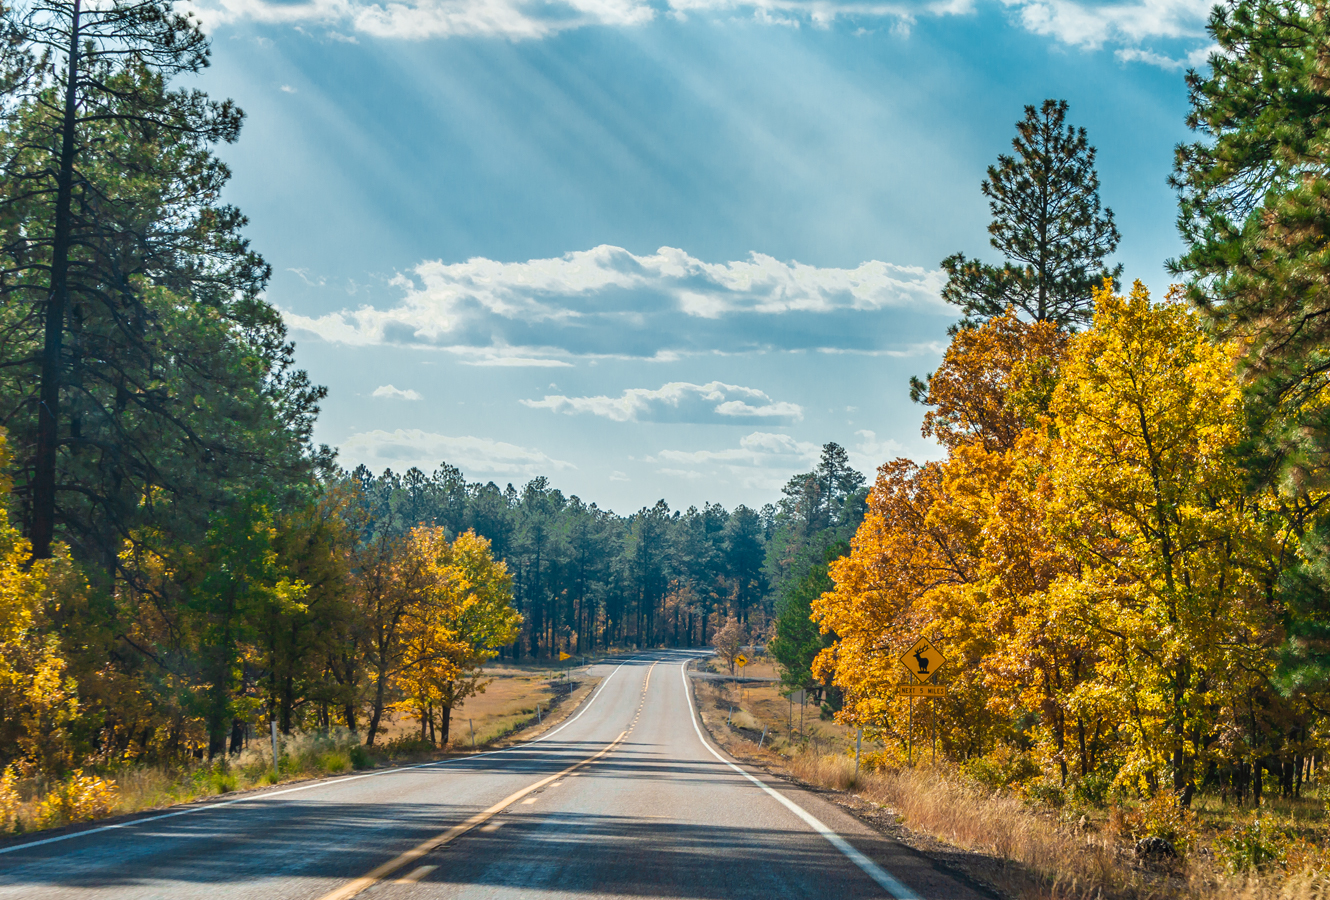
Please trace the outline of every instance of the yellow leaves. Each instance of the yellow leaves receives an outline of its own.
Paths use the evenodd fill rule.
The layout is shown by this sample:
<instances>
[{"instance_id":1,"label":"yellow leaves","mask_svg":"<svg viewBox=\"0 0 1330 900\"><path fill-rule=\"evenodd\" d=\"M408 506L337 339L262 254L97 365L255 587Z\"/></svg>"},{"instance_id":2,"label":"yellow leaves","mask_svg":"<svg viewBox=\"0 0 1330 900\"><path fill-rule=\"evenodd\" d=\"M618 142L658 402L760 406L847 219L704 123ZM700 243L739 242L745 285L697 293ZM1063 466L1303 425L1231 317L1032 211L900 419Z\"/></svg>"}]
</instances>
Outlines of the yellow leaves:
<instances>
[{"instance_id":1,"label":"yellow leaves","mask_svg":"<svg viewBox=\"0 0 1330 900\"><path fill-rule=\"evenodd\" d=\"M53 789L38 805L37 818L42 827L53 827L58 825L90 821L111 815L118 800L118 789L114 782L94 775L86 775L80 769L75 771L67 781Z\"/></svg>"},{"instance_id":2,"label":"yellow leaves","mask_svg":"<svg viewBox=\"0 0 1330 900\"><path fill-rule=\"evenodd\" d=\"M404 565L412 574L414 595L404 615L401 638L404 645L403 664L397 674L397 683L408 698L406 708L423 709L432 704L449 707L466 691L478 689L473 674L498 652L496 648L516 639L522 618L511 606L512 580L503 561L494 561L488 540L468 531L449 543L444 529L421 526L413 529L408 538Z\"/></svg>"},{"instance_id":3,"label":"yellow leaves","mask_svg":"<svg viewBox=\"0 0 1330 900\"><path fill-rule=\"evenodd\" d=\"M1190 782L1241 691L1271 670L1273 615L1257 563L1284 538L1257 510L1277 508L1279 498L1251 498L1232 451L1243 438L1243 394L1236 374L1239 346L1209 341L1197 316L1174 298L1155 304L1138 282L1126 297L1100 289L1093 328L1071 338L1003 316L957 336L930 384L924 430L947 446L948 459L921 467L900 460L881 467L851 554L831 567L835 588L813 604L814 617L839 640L817 663L847 692L844 718L901 732L902 705L892 697L902 647L921 632L938 638L949 657L946 733L954 752L972 752L960 742L1000 740L1002 719L1019 722L1045 765L1090 772L1106 754L1125 760L1124 779L1159 778L1171 766L1178 786Z\"/></svg>"},{"instance_id":4,"label":"yellow leaves","mask_svg":"<svg viewBox=\"0 0 1330 900\"><path fill-rule=\"evenodd\" d=\"M0 833L9 833L15 830L18 823L22 802L17 784L19 775L16 765L10 764L0 775Z\"/></svg>"}]
</instances>

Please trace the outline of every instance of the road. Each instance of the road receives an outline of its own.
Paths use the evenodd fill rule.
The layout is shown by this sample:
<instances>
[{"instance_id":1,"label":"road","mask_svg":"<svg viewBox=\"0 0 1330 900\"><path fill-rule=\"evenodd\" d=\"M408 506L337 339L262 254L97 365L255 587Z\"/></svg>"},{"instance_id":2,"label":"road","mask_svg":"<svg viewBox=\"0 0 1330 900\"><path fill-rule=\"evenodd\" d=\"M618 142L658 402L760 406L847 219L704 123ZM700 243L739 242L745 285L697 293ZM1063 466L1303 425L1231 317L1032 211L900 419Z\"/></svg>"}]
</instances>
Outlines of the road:
<instances>
[{"instance_id":1,"label":"road","mask_svg":"<svg viewBox=\"0 0 1330 900\"><path fill-rule=\"evenodd\" d=\"M932 867L927 860L882 836L818 796L737 765L703 737L693 709L684 653L656 652L595 668L604 680L576 714L535 742L504 750L415 767L383 770L245 795L53 837L36 836L0 846L0 898L135 898L278 898L282 900L424 900L428 898L887 898L935 900L980 900L980 895Z\"/></svg>"}]
</instances>

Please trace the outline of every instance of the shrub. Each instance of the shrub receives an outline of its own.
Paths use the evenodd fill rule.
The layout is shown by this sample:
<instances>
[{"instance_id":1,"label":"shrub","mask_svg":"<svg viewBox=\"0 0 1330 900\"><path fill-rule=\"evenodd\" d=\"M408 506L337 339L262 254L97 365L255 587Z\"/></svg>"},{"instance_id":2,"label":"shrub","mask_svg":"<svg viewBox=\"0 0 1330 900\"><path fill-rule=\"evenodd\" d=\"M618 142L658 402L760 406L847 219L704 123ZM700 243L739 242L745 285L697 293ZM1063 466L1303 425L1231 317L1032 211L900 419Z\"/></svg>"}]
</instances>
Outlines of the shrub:
<instances>
[{"instance_id":1,"label":"shrub","mask_svg":"<svg viewBox=\"0 0 1330 900\"><path fill-rule=\"evenodd\" d=\"M1190 810L1179 805L1174 794L1168 791L1161 791L1146 802L1134 808L1115 807L1110 814L1109 827L1122 837L1135 841L1152 836L1166 839L1182 854L1194 843L1196 835L1195 815Z\"/></svg>"},{"instance_id":2,"label":"shrub","mask_svg":"<svg viewBox=\"0 0 1330 900\"><path fill-rule=\"evenodd\" d=\"M335 774L344 772L351 768L351 762L348 752L337 750L324 753L319 760L319 768L325 772Z\"/></svg>"},{"instance_id":3,"label":"shrub","mask_svg":"<svg viewBox=\"0 0 1330 900\"><path fill-rule=\"evenodd\" d=\"M1092 773L1073 782L1071 786L1071 800L1079 806L1091 806L1101 809L1107 805L1109 793L1113 780L1097 773Z\"/></svg>"},{"instance_id":4,"label":"shrub","mask_svg":"<svg viewBox=\"0 0 1330 900\"><path fill-rule=\"evenodd\" d=\"M357 743L350 747L348 755L351 764L354 769L359 770L370 768L373 766L373 761L369 753L363 745Z\"/></svg>"},{"instance_id":5,"label":"shrub","mask_svg":"<svg viewBox=\"0 0 1330 900\"><path fill-rule=\"evenodd\" d=\"M21 798L17 789L17 783L18 775L15 766L10 765L0 777L0 831L7 833L17 830L19 823L19 813Z\"/></svg>"},{"instance_id":6,"label":"shrub","mask_svg":"<svg viewBox=\"0 0 1330 900\"><path fill-rule=\"evenodd\" d=\"M1248 824L1236 826L1226 834L1218 836L1215 841L1215 853L1218 858L1231 873L1237 874L1261 871L1273 865L1282 866L1286 864L1292 836L1272 815L1258 814Z\"/></svg>"},{"instance_id":7,"label":"shrub","mask_svg":"<svg viewBox=\"0 0 1330 900\"><path fill-rule=\"evenodd\" d=\"M1062 807L1065 803L1065 795L1062 786L1055 782L1046 780L1030 781L1024 788L1024 793L1028 799L1056 809Z\"/></svg>"},{"instance_id":8,"label":"shrub","mask_svg":"<svg viewBox=\"0 0 1330 900\"><path fill-rule=\"evenodd\" d=\"M973 759L963 764L962 769L967 776L992 790L999 790L1018 785L1040 774L1041 770L1029 755L1003 746L986 756Z\"/></svg>"},{"instance_id":9,"label":"shrub","mask_svg":"<svg viewBox=\"0 0 1330 900\"><path fill-rule=\"evenodd\" d=\"M92 775L84 775L81 769L75 771L68 781L52 790L38 805L37 818L43 827L52 827L56 825L89 821L111 815L118 798L118 792L114 782Z\"/></svg>"},{"instance_id":10,"label":"shrub","mask_svg":"<svg viewBox=\"0 0 1330 900\"><path fill-rule=\"evenodd\" d=\"M409 737L403 736L389 740L383 747L384 752L390 756L407 755L432 752L437 749L431 741L421 739L417 737Z\"/></svg>"}]
</instances>

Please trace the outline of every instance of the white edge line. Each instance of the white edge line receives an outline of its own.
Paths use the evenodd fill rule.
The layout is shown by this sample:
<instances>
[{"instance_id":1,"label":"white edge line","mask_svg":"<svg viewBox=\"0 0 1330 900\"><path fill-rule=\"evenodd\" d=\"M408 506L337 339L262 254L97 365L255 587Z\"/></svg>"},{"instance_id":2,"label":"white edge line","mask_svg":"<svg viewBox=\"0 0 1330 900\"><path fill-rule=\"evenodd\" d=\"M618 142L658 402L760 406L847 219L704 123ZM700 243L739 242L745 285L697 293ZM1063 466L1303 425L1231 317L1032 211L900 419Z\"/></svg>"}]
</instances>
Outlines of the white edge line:
<instances>
[{"instance_id":1,"label":"white edge line","mask_svg":"<svg viewBox=\"0 0 1330 900\"><path fill-rule=\"evenodd\" d=\"M680 667L689 707L689 715L696 733L703 746L718 760L756 785L791 811L854 863L877 884L898 900L922 900L917 894L892 876L825 824L784 795L743 769L723 757L704 736L698 723L698 713L693 703L691 690L686 669L691 660Z\"/></svg>"},{"instance_id":2,"label":"white edge line","mask_svg":"<svg viewBox=\"0 0 1330 900\"><path fill-rule=\"evenodd\" d=\"M603 688L623 666L638 658L630 657L619 664L598 686L593 696L588 699L577 714L554 730L531 741L498 750L447 760L390 768L372 772L243 797L217 803L210 803L148 817L84 830L0 848L0 855L105 832L164 820L193 813L213 811L242 803L251 803L302 791L345 784L357 780L383 775L396 774L416 769L462 763L482 757L509 752L547 739L570 725L580 717L603 692Z\"/></svg>"}]
</instances>

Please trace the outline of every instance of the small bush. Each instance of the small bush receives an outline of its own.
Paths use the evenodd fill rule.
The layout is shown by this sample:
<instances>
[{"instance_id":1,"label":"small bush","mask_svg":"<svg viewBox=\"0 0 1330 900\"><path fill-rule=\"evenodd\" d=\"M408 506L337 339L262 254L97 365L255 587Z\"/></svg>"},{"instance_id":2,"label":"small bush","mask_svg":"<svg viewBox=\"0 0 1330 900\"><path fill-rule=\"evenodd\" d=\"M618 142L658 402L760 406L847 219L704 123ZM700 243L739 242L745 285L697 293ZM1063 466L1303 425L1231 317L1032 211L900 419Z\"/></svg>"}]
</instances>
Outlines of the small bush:
<instances>
[{"instance_id":1,"label":"small bush","mask_svg":"<svg viewBox=\"0 0 1330 900\"><path fill-rule=\"evenodd\" d=\"M437 749L432 742L415 737L407 737L403 736L389 740L383 747L384 752L390 756L398 756L432 752Z\"/></svg>"},{"instance_id":2,"label":"small bush","mask_svg":"<svg viewBox=\"0 0 1330 900\"><path fill-rule=\"evenodd\" d=\"M1178 804L1176 797L1169 791L1161 791L1148 801L1134 808L1115 807L1110 813L1109 828L1124 838L1136 841L1148 837L1160 837L1170 842L1182 854L1194 843L1196 836L1196 822L1194 813Z\"/></svg>"},{"instance_id":3,"label":"small bush","mask_svg":"<svg viewBox=\"0 0 1330 900\"><path fill-rule=\"evenodd\" d=\"M1090 806L1101 809L1107 805L1112 780L1096 773L1092 773L1073 782L1070 792L1072 801L1080 806Z\"/></svg>"},{"instance_id":4,"label":"small bush","mask_svg":"<svg viewBox=\"0 0 1330 900\"><path fill-rule=\"evenodd\" d=\"M5 769L3 775L0 775L0 831L7 833L14 831L18 828L21 799L17 786L18 775L15 766L11 765Z\"/></svg>"},{"instance_id":5,"label":"small bush","mask_svg":"<svg viewBox=\"0 0 1330 900\"><path fill-rule=\"evenodd\" d=\"M730 718L730 723L734 728L752 731L761 732L763 728L762 724L753 716L748 711L741 708L736 708Z\"/></svg>"},{"instance_id":6,"label":"small bush","mask_svg":"<svg viewBox=\"0 0 1330 900\"><path fill-rule=\"evenodd\" d=\"M962 771L973 780L994 791L1010 788L1041 774L1039 767L1028 754L1012 750L1003 746L986 756L973 759L963 764Z\"/></svg>"},{"instance_id":7,"label":"small bush","mask_svg":"<svg viewBox=\"0 0 1330 900\"><path fill-rule=\"evenodd\" d=\"M1024 793L1028 799L1055 809L1060 808L1065 805L1066 800L1064 791L1060 784L1052 781L1040 780L1028 783L1024 788Z\"/></svg>"},{"instance_id":8,"label":"small bush","mask_svg":"<svg viewBox=\"0 0 1330 900\"><path fill-rule=\"evenodd\" d=\"M337 750L326 752L320 757L319 764L322 771L333 774L345 772L351 768L351 762L348 752Z\"/></svg>"},{"instance_id":9,"label":"small bush","mask_svg":"<svg viewBox=\"0 0 1330 900\"><path fill-rule=\"evenodd\" d=\"M369 753L363 745L357 743L351 747L348 752L348 757L353 768L357 770L361 770L373 767L373 761Z\"/></svg>"},{"instance_id":10,"label":"small bush","mask_svg":"<svg viewBox=\"0 0 1330 900\"><path fill-rule=\"evenodd\" d=\"M1217 857L1231 873L1238 874L1263 871L1275 865L1283 867L1286 863L1293 836L1273 816L1266 814L1257 814L1250 823L1234 827L1226 834L1218 836L1215 841L1215 852Z\"/></svg>"},{"instance_id":11,"label":"small bush","mask_svg":"<svg viewBox=\"0 0 1330 900\"><path fill-rule=\"evenodd\" d=\"M38 805L37 818L43 827L89 821L109 816L112 812L118 797L116 785L111 781L92 775L84 775L82 770L76 770L68 781L52 790Z\"/></svg>"}]
</instances>

